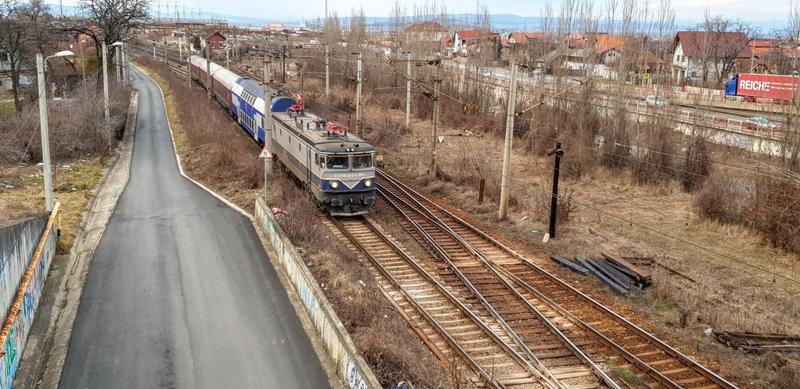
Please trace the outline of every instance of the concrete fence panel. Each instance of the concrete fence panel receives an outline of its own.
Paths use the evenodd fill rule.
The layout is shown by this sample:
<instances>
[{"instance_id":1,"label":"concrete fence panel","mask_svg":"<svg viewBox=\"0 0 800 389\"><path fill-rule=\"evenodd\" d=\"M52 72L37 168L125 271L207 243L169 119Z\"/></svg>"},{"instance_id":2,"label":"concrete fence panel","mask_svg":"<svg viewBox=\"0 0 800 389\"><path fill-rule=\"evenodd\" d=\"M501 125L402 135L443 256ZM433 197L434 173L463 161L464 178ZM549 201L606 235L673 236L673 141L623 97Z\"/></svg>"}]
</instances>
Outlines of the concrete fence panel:
<instances>
[{"instance_id":1,"label":"concrete fence panel","mask_svg":"<svg viewBox=\"0 0 800 389\"><path fill-rule=\"evenodd\" d=\"M8 262L4 256L3 260L4 266L8 264L16 269L15 261L24 261L24 265L19 267L20 271L18 275L12 274L6 275L5 268L2 277L4 283L7 278L17 280L14 293L9 303L0 333L0 389L11 388L25 345L29 333L44 289L51 263L56 251L57 233L57 219L60 206L57 202L49 217L43 218L20 230L18 235L19 259L11 258ZM7 240L2 241L5 256ZM29 251L31 242L35 246Z\"/></svg>"},{"instance_id":2,"label":"concrete fence panel","mask_svg":"<svg viewBox=\"0 0 800 389\"><path fill-rule=\"evenodd\" d=\"M279 261L288 275L292 284L300 298L305 309L312 319L315 329L321 338L328 353L336 365L337 372L351 389L380 388L379 382L367 364L359 354L352 340L308 268L303 259L296 251L294 247L282 230L271 211L262 200L257 199L255 209L255 219L258 224L265 232L274 251L278 256Z\"/></svg>"},{"instance_id":3,"label":"concrete fence panel","mask_svg":"<svg viewBox=\"0 0 800 389\"><path fill-rule=\"evenodd\" d=\"M4 228L0 229L0 308L4 314L7 312L17 292L17 288L43 232L48 216L45 214L40 216L24 220Z\"/></svg>"}]
</instances>

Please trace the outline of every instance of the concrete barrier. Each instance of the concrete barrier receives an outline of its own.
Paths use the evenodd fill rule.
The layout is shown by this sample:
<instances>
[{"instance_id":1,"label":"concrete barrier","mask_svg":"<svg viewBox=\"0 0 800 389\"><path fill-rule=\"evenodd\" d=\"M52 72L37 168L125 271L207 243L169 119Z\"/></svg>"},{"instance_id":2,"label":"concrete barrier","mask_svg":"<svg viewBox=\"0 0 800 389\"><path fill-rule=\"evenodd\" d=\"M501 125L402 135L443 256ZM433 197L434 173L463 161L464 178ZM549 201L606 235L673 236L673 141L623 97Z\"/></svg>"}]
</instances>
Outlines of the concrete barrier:
<instances>
[{"instance_id":1,"label":"concrete barrier","mask_svg":"<svg viewBox=\"0 0 800 389\"><path fill-rule=\"evenodd\" d=\"M0 312L6 313L11 305L22 277L37 245L48 218L47 213L42 215L23 220L0 229Z\"/></svg>"},{"instance_id":2,"label":"concrete barrier","mask_svg":"<svg viewBox=\"0 0 800 389\"><path fill-rule=\"evenodd\" d=\"M13 274L6 275L8 269L3 269L3 279L18 279L18 285L10 302L0 335L0 389L11 388L43 291L52 260L55 254L57 237L57 219L60 206L57 202L54 209L44 223L33 223L32 227L42 226L36 231L25 229L21 230L25 236L18 236L21 241L31 242L31 235L35 235L32 242L35 242L35 249L17 252L21 257L16 259L11 258L8 262L4 256L3 263L8 263L25 260L19 277ZM27 247L27 244L21 244L20 247Z\"/></svg>"},{"instance_id":3,"label":"concrete barrier","mask_svg":"<svg viewBox=\"0 0 800 389\"><path fill-rule=\"evenodd\" d=\"M379 382L367 364L359 354L352 340L301 257L296 251L293 245L280 227L274 216L261 199L256 199L255 212L255 221L266 234L270 244L279 261L282 265L310 317L317 332L323 341L325 348L336 365L336 370L351 389L381 388Z\"/></svg>"}]
</instances>

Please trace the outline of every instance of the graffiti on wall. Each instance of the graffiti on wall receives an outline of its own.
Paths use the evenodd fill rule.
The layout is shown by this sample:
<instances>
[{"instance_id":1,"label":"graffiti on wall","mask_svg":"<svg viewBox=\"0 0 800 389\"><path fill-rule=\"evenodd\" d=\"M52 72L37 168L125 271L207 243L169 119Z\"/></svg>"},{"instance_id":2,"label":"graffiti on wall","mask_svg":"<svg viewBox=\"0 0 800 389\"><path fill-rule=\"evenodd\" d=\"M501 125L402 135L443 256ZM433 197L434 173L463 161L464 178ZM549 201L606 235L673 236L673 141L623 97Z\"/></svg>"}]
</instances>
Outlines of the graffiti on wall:
<instances>
[{"instance_id":1,"label":"graffiti on wall","mask_svg":"<svg viewBox=\"0 0 800 389\"><path fill-rule=\"evenodd\" d=\"M356 366L351 359L348 358L347 367L347 382L350 389L367 389L368 387L366 382L361 375Z\"/></svg>"},{"instance_id":2,"label":"graffiti on wall","mask_svg":"<svg viewBox=\"0 0 800 389\"><path fill-rule=\"evenodd\" d=\"M50 265L54 253L56 240L54 231L51 231L30 281L25 292L19 312L12 324L7 338L1 349L3 354L0 358L0 389L7 389L12 387L14 377L19 365L20 359L42 295Z\"/></svg>"}]
</instances>

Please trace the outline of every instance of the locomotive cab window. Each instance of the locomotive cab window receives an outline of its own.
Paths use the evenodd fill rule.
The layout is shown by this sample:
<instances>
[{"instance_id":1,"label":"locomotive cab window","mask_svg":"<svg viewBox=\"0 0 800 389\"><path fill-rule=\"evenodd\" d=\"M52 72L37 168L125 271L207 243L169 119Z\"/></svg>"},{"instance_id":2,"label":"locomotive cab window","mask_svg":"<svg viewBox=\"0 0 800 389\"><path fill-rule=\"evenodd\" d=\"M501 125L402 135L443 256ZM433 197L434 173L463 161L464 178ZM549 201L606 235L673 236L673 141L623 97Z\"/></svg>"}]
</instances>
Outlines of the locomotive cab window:
<instances>
[{"instance_id":1,"label":"locomotive cab window","mask_svg":"<svg viewBox=\"0 0 800 389\"><path fill-rule=\"evenodd\" d=\"M319 166L320 162L320 158L319 154L316 154L315 152L315 165Z\"/></svg>"},{"instance_id":2,"label":"locomotive cab window","mask_svg":"<svg viewBox=\"0 0 800 389\"><path fill-rule=\"evenodd\" d=\"M340 170L348 168L348 156L327 156L326 167L329 169L336 169Z\"/></svg>"},{"instance_id":3,"label":"locomotive cab window","mask_svg":"<svg viewBox=\"0 0 800 389\"><path fill-rule=\"evenodd\" d=\"M372 156L369 154L362 155L356 155L353 157L352 168L355 169L361 169L368 168L372 167Z\"/></svg>"}]
</instances>

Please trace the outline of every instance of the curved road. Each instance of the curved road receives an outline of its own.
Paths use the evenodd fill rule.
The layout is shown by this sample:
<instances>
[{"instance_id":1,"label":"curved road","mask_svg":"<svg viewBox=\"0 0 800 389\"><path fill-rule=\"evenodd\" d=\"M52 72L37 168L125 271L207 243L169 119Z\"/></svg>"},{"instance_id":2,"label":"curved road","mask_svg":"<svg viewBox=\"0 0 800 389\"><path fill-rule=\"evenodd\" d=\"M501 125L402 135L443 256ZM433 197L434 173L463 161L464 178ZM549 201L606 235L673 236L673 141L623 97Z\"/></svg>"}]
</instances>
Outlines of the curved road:
<instances>
[{"instance_id":1,"label":"curved road","mask_svg":"<svg viewBox=\"0 0 800 389\"><path fill-rule=\"evenodd\" d=\"M179 174L160 93L156 85L138 71L132 71L136 85L140 90L138 118L130 177L93 258L74 327L60 384L61 388L267 388L323 388L331 385L249 220L236 212Z\"/></svg>"}]
</instances>

